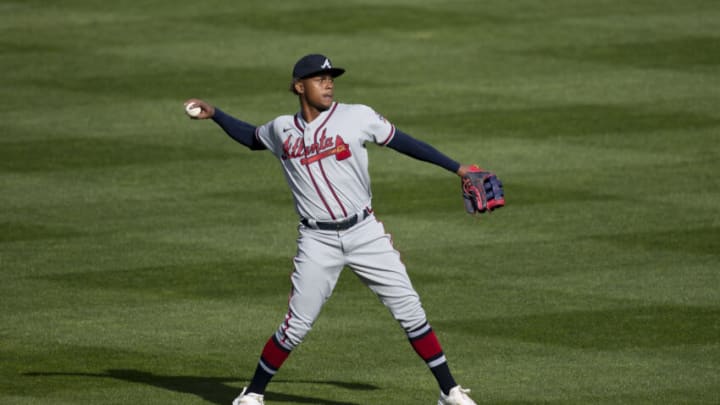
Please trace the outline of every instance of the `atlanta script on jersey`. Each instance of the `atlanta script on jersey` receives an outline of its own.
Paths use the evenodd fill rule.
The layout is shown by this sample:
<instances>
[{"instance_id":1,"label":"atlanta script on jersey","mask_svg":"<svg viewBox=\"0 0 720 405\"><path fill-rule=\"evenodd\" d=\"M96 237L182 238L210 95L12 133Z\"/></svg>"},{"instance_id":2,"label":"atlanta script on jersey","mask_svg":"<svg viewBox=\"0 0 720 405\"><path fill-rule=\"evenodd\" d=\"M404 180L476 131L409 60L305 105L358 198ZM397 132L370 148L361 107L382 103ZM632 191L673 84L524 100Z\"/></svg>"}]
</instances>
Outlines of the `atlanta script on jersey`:
<instances>
[{"instance_id":1,"label":"atlanta script on jersey","mask_svg":"<svg viewBox=\"0 0 720 405\"><path fill-rule=\"evenodd\" d=\"M305 122L300 112L293 115L280 116L257 128L255 136L279 159L294 198L297 212L301 217L322 221L337 221L361 212L370 205L372 196L368 168L368 156L365 143L370 142L385 146L395 135L395 127L370 107L357 104L353 105L336 102L310 123Z\"/></svg>"}]
</instances>

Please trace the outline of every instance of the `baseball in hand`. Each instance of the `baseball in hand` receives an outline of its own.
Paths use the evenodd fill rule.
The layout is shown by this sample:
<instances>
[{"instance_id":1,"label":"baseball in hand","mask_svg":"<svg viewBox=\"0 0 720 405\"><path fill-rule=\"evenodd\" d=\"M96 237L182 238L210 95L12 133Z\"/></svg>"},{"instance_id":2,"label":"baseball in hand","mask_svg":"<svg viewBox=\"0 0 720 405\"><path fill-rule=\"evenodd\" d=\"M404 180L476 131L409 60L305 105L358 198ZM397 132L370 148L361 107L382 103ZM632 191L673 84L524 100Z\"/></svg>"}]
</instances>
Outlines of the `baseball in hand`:
<instances>
[{"instance_id":1,"label":"baseball in hand","mask_svg":"<svg viewBox=\"0 0 720 405\"><path fill-rule=\"evenodd\" d=\"M195 118L199 116L202 111L201 107L194 103L190 103L185 106L185 110L188 116Z\"/></svg>"}]
</instances>

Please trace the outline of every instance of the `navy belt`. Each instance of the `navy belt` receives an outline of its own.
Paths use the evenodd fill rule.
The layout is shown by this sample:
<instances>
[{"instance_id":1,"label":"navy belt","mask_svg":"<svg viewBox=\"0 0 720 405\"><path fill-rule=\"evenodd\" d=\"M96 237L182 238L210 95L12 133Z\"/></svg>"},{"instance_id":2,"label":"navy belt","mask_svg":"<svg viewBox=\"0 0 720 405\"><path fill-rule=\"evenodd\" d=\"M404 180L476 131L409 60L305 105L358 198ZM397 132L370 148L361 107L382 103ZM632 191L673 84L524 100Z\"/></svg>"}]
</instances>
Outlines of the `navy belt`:
<instances>
[{"instance_id":1,"label":"navy belt","mask_svg":"<svg viewBox=\"0 0 720 405\"><path fill-rule=\"evenodd\" d=\"M367 218L373 212L371 208L365 208L361 214L356 214L344 220L336 222L326 222L310 220L306 218L303 218L299 221L304 225L311 228L323 230L333 230L335 231L346 230L357 224L359 222Z\"/></svg>"}]
</instances>

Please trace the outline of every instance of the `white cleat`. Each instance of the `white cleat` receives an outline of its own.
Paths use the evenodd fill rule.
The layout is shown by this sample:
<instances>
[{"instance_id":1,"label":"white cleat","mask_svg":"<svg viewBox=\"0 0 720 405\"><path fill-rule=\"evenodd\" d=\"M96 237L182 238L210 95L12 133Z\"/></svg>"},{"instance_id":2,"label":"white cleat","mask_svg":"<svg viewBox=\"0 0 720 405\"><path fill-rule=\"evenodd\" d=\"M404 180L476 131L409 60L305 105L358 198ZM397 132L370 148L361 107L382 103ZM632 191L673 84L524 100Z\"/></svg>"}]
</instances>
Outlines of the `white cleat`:
<instances>
[{"instance_id":1,"label":"white cleat","mask_svg":"<svg viewBox=\"0 0 720 405\"><path fill-rule=\"evenodd\" d=\"M232 405L264 405L264 396L259 394L253 393L246 393L247 387L245 387L238 397L233 400Z\"/></svg>"},{"instance_id":2,"label":"white cleat","mask_svg":"<svg viewBox=\"0 0 720 405\"><path fill-rule=\"evenodd\" d=\"M448 396L441 392L438 402L438 405L477 405L468 395L470 391L469 389L465 389L458 385L451 389Z\"/></svg>"}]
</instances>

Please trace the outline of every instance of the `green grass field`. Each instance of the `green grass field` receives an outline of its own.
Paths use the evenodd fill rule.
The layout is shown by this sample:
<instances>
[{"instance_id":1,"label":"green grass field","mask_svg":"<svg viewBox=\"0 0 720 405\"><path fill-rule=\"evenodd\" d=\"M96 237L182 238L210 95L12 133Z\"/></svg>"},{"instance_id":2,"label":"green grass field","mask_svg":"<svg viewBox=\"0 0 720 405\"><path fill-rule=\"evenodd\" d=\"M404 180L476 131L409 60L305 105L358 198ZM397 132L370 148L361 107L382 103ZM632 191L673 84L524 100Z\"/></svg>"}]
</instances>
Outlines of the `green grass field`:
<instances>
[{"instance_id":1,"label":"green grass field","mask_svg":"<svg viewBox=\"0 0 720 405\"><path fill-rule=\"evenodd\" d=\"M298 221L278 163L269 153L251 152L227 137L211 122L193 122L183 115L182 102L198 96L249 122L260 124L297 109L297 100L287 90L292 65L303 54L320 51L349 72L335 83L338 101L371 105L404 131L431 144L457 160L494 169L505 184L507 207L479 220L464 214L458 179L445 171L380 147L369 146L375 210L394 238L457 378L481 404L718 404L720 397L720 4L715 0L613 0L483 1L397 0L303 1L186 1L0 0L0 404L229 404L253 373L261 348L284 316ZM436 384L389 313L348 270L306 341L294 352L268 389L267 404L432 404L437 398Z\"/></svg>"}]
</instances>

